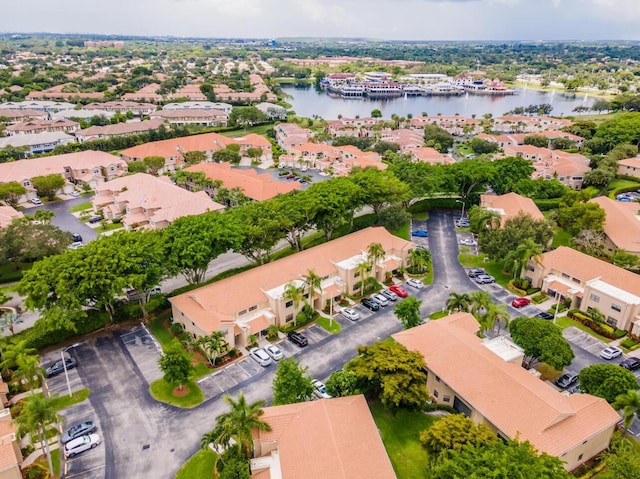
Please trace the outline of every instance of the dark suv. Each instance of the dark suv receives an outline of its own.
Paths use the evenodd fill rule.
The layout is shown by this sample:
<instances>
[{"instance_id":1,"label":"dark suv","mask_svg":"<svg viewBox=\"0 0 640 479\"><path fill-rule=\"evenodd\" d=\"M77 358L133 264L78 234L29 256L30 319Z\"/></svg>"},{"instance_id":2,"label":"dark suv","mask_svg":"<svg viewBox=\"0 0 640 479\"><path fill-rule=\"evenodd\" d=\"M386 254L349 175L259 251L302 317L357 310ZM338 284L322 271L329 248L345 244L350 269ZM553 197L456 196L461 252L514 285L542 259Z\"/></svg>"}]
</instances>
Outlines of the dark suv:
<instances>
[{"instance_id":1,"label":"dark suv","mask_svg":"<svg viewBox=\"0 0 640 479\"><path fill-rule=\"evenodd\" d=\"M486 271L482 268L473 268L469 270L468 273L469 278L474 278L480 275L486 275Z\"/></svg>"},{"instance_id":2,"label":"dark suv","mask_svg":"<svg viewBox=\"0 0 640 479\"><path fill-rule=\"evenodd\" d=\"M300 347L304 347L308 345L308 342L305 336L300 333L293 331L295 332L292 332L288 333L288 339L292 342Z\"/></svg>"},{"instance_id":3,"label":"dark suv","mask_svg":"<svg viewBox=\"0 0 640 479\"><path fill-rule=\"evenodd\" d=\"M45 374L47 378L55 376L63 372L65 368L65 365L62 360L59 360L45 370ZM65 358L66 368L68 370L76 367L77 363L75 359L71 357Z\"/></svg>"},{"instance_id":4,"label":"dark suv","mask_svg":"<svg viewBox=\"0 0 640 479\"><path fill-rule=\"evenodd\" d=\"M633 357L629 357L620 363L620 367L621 366L631 371L636 371L634 370L640 369L640 358Z\"/></svg>"},{"instance_id":5,"label":"dark suv","mask_svg":"<svg viewBox=\"0 0 640 479\"><path fill-rule=\"evenodd\" d=\"M365 298L361 300L361 304L367 308L372 311L378 311L380 308L379 304L375 301L369 298Z\"/></svg>"}]
</instances>

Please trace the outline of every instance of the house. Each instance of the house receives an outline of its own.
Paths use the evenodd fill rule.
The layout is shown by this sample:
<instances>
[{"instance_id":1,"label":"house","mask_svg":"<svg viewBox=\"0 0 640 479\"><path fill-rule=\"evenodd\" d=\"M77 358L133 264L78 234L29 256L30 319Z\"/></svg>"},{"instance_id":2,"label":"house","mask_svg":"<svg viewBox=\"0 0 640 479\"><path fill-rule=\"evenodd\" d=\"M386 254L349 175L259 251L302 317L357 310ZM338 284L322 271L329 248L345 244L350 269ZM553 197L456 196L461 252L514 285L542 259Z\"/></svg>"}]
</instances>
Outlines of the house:
<instances>
[{"instance_id":1,"label":"house","mask_svg":"<svg viewBox=\"0 0 640 479\"><path fill-rule=\"evenodd\" d=\"M157 108L155 104L134 101L107 101L109 102L97 103L91 103L84 106L85 109L90 110L102 110L117 113L125 113L130 112L137 116L149 115L157 110Z\"/></svg>"},{"instance_id":2,"label":"house","mask_svg":"<svg viewBox=\"0 0 640 479\"><path fill-rule=\"evenodd\" d=\"M17 182L23 185L28 190L27 197L33 197L35 190L31 182L31 178L53 174L59 174L66 179L67 185L63 187L63 191L71 191L74 185L87 184L93 188L99 184L122 175L128 171L126 162L116 156L100 151L87 150L80 152L4 163L0 163L0 183ZM27 201L25 196L21 201Z\"/></svg>"},{"instance_id":3,"label":"house","mask_svg":"<svg viewBox=\"0 0 640 479\"><path fill-rule=\"evenodd\" d=\"M23 213L14 209L14 208L10 206L0 205L0 228L4 228L10 225L13 221L15 219L24 217Z\"/></svg>"},{"instance_id":4,"label":"house","mask_svg":"<svg viewBox=\"0 0 640 479\"><path fill-rule=\"evenodd\" d=\"M423 162L431 164L451 164L455 162L450 156L445 155L430 147L419 147L408 150L408 152L411 156L411 160L414 162Z\"/></svg>"},{"instance_id":5,"label":"house","mask_svg":"<svg viewBox=\"0 0 640 479\"><path fill-rule=\"evenodd\" d=\"M222 332L231 348L248 345L250 335L265 336L270 325L280 327L291 324L303 305L295 305L284 293L288 283L292 283L299 287L304 284L303 276L312 270L322 278L321 287L311 299L306 288L304 301L309 301L313 308L323 308L339 300L344 293L358 291L362 279L357 266L368 260L366 250L371 243L380 243L386 253L375 265L375 275L379 282L384 280L386 274L406 265L409 253L414 245L410 242L394 236L382 227L370 227L312 248L297 253L180 295L170 298L174 321L183 325L184 329L195 338L218 331Z\"/></svg>"},{"instance_id":6,"label":"house","mask_svg":"<svg viewBox=\"0 0 640 479\"><path fill-rule=\"evenodd\" d=\"M61 85L58 85L42 91L30 91L26 98L29 100L48 99L68 100L87 99L101 100L106 95L102 92L64 92L63 89L67 86L76 87L72 84L65 84Z\"/></svg>"},{"instance_id":7,"label":"house","mask_svg":"<svg viewBox=\"0 0 640 479\"><path fill-rule=\"evenodd\" d=\"M160 110L155 112L150 115L150 119L159 119L165 121L170 124L181 125L219 126L226 126L228 119L228 115L222 111L211 109L204 110L186 109L174 109L172 110Z\"/></svg>"},{"instance_id":8,"label":"house","mask_svg":"<svg viewBox=\"0 0 640 479\"><path fill-rule=\"evenodd\" d=\"M434 124L445 130L449 133L455 136L461 136L467 134L482 133L482 121L479 119L471 118L467 118L460 115L447 116L443 115L437 115L435 116L421 116L415 117L409 120L412 129L422 130L425 126Z\"/></svg>"},{"instance_id":9,"label":"house","mask_svg":"<svg viewBox=\"0 0 640 479\"><path fill-rule=\"evenodd\" d=\"M23 134L36 134L46 132L63 132L72 134L81 128L78 122L62 119L55 119L49 120L33 119L8 126L5 131L8 136Z\"/></svg>"},{"instance_id":10,"label":"house","mask_svg":"<svg viewBox=\"0 0 640 479\"><path fill-rule=\"evenodd\" d=\"M236 188L240 190L245 196L255 201L263 201L274 197L280 194L284 194L301 189L300 183L295 181L285 182L276 180L268 173L259 174L255 169L241 169L233 168L231 164L227 163L202 163L185 168L185 172L200 172L204 173L207 179L213 181L220 181L223 187L229 190ZM218 188L205 189L211 197L215 197ZM201 186L188 182L187 188L200 188Z\"/></svg>"},{"instance_id":11,"label":"house","mask_svg":"<svg viewBox=\"0 0 640 479\"><path fill-rule=\"evenodd\" d=\"M635 156L637 157L625 159L618 161L618 165L617 174L622 175L631 176L636 178L640 178L640 156Z\"/></svg>"},{"instance_id":12,"label":"house","mask_svg":"<svg viewBox=\"0 0 640 479\"><path fill-rule=\"evenodd\" d=\"M504 195L492 195L484 194L480 195L480 207L496 213L500 216L500 223L503 227L507 220L523 213L528 214L533 220L540 221L544 220L545 218L533 201L529 198L524 197L514 192L511 192Z\"/></svg>"},{"instance_id":13,"label":"house","mask_svg":"<svg viewBox=\"0 0 640 479\"><path fill-rule=\"evenodd\" d=\"M0 150L9 146L16 148L24 148L25 156L46 153L53 151L56 146L62 145L74 141L74 137L66 133L58 131L54 132L45 131L40 133L23 134L0 138Z\"/></svg>"},{"instance_id":14,"label":"house","mask_svg":"<svg viewBox=\"0 0 640 479\"><path fill-rule=\"evenodd\" d=\"M156 92L160 89L160 85L156 83L151 83L141 88L138 92L132 93L127 93L122 96L122 99L128 101L134 101L154 103L161 103L164 97Z\"/></svg>"},{"instance_id":15,"label":"house","mask_svg":"<svg viewBox=\"0 0 640 479\"><path fill-rule=\"evenodd\" d=\"M605 211L604 233L605 235L605 249L608 255L614 254L617 249L640 256L640 203L636 202L622 202L613 200L605 196L599 196L588 201L597 204Z\"/></svg>"},{"instance_id":16,"label":"house","mask_svg":"<svg viewBox=\"0 0 640 479\"><path fill-rule=\"evenodd\" d=\"M522 270L522 277L530 280L532 287L538 288L554 297L563 300L567 298L571 300L571 307L586 312L591 308L599 310L605 317L606 323L616 328L628 331L636 335L640 335L640 281L637 274L565 246L561 246L554 250L544 253L538 262L532 261Z\"/></svg>"},{"instance_id":17,"label":"house","mask_svg":"<svg viewBox=\"0 0 640 479\"><path fill-rule=\"evenodd\" d=\"M539 379L521 366L524 354L522 349L502 337L484 340L478 337L479 323L469 312L455 314L394 334L393 338L411 351L417 351L423 356L427 366L427 388L436 403L448 405L470 417L474 422L485 425L500 438L530 442L537 450L559 458L567 470L573 470L607 448L620 416L604 399L586 394L563 395L549 384Z\"/></svg>"},{"instance_id":18,"label":"house","mask_svg":"<svg viewBox=\"0 0 640 479\"><path fill-rule=\"evenodd\" d=\"M223 206L215 202L203 191L193 193L173 184L168 176L157 177L143 173L138 173L133 175L120 178L96 186L96 194L91 201L95 212L101 211L104 217L112 220L117 218L121 219L125 230L134 230L139 228L154 229L164 228L180 217L203 214L208 211L223 210Z\"/></svg>"},{"instance_id":19,"label":"house","mask_svg":"<svg viewBox=\"0 0 640 479\"><path fill-rule=\"evenodd\" d=\"M313 132L309 129L303 128L294 123L279 123L274 127L276 135L276 143L281 146L283 150L288 152L292 147L299 146L309 142L309 139L313 136Z\"/></svg>"},{"instance_id":20,"label":"house","mask_svg":"<svg viewBox=\"0 0 640 479\"><path fill-rule=\"evenodd\" d=\"M27 109L8 109L0 109L0 121L5 122L10 125L19 123L30 120L46 120L49 115L45 112Z\"/></svg>"},{"instance_id":21,"label":"house","mask_svg":"<svg viewBox=\"0 0 640 479\"><path fill-rule=\"evenodd\" d=\"M187 98L191 101L206 101L207 99L206 95L201 91L199 84L188 84L178 89L176 92L169 95L169 98L174 99Z\"/></svg>"},{"instance_id":22,"label":"house","mask_svg":"<svg viewBox=\"0 0 640 479\"><path fill-rule=\"evenodd\" d=\"M571 126L572 121L567 119L555 118L544 116L508 115L493 118L491 130L507 133L515 133L519 132L528 133L537 133L551 130L555 131L560 130L564 127Z\"/></svg>"},{"instance_id":23,"label":"house","mask_svg":"<svg viewBox=\"0 0 640 479\"><path fill-rule=\"evenodd\" d=\"M424 130L402 129L397 129L393 130L389 129L380 130L380 140L385 142L394 143L398 145L403 153L409 152L413 149L423 147L424 145Z\"/></svg>"},{"instance_id":24,"label":"house","mask_svg":"<svg viewBox=\"0 0 640 479\"><path fill-rule=\"evenodd\" d=\"M359 395L312 401L279 406L265 407L261 419L271 425L271 431L252 430L254 458L250 460L252 479L395 479L396 476L364 396Z\"/></svg>"},{"instance_id":25,"label":"house","mask_svg":"<svg viewBox=\"0 0 640 479\"><path fill-rule=\"evenodd\" d=\"M76 119L89 120L94 117L104 117L110 120L117 113L104 110L70 109L66 109L55 112L50 115L51 119Z\"/></svg>"},{"instance_id":26,"label":"house","mask_svg":"<svg viewBox=\"0 0 640 479\"><path fill-rule=\"evenodd\" d=\"M53 113L57 111L69 109L74 109L75 104L65 102L51 101L36 101L24 100L26 101L0 103L0 109L6 109L29 110L49 113Z\"/></svg>"},{"instance_id":27,"label":"house","mask_svg":"<svg viewBox=\"0 0 640 479\"><path fill-rule=\"evenodd\" d=\"M22 479L23 477L21 470L23 459L20 447L20 442L17 437L17 427L12 419L10 409L7 407L0 411L0 479ZM6 391L3 395L5 400L3 404L7 404L6 399ZM2 383L3 389L8 390L5 383Z\"/></svg>"},{"instance_id":28,"label":"house","mask_svg":"<svg viewBox=\"0 0 640 479\"><path fill-rule=\"evenodd\" d=\"M218 102L200 101L185 101L187 102L175 103L168 103L163 106L162 110L181 110L185 109L196 110L216 110L221 111L230 116L233 106L230 104Z\"/></svg>"},{"instance_id":29,"label":"house","mask_svg":"<svg viewBox=\"0 0 640 479\"><path fill-rule=\"evenodd\" d=\"M387 169L387 164L383 163L379 154L375 152L364 152L354 146L349 145L341 146L335 146L323 144L311 143L306 143L301 145L290 147L290 155L282 155L280 158L280 164L284 164L285 166L315 169L324 172L331 173L335 176L347 176L353 168L357 166L363 168L369 166L373 166L381 170Z\"/></svg>"},{"instance_id":30,"label":"house","mask_svg":"<svg viewBox=\"0 0 640 479\"><path fill-rule=\"evenodd\" d=\"M94 126L74 132L76 137L80 142L105 138L109 138L117 136L126 136L147 133L150 131L159 129L165 122L161 119L153 118L149 120L118 123L101 126Z\"/></svg>"}]
</instances>

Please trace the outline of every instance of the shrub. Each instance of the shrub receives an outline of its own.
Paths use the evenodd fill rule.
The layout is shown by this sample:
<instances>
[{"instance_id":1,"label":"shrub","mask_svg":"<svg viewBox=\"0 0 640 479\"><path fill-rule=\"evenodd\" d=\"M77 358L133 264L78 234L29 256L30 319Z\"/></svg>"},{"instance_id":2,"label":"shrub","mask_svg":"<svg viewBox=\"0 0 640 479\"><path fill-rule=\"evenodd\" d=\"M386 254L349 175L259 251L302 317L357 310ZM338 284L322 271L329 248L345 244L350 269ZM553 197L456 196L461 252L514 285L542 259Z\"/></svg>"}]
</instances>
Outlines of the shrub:
<instances>
[{"instance_id":1,"label":"shrub","mask_svg":"<svg viewBox=\"0 0 640 479\"><path fill-rule=\"evenodd\" d=\"M508 284L507 288L511 291L521 296L526 296L527 292L524 290L519 288L514 284L514 280L513 280L508 283Z\"/></svg>"},{"instance_id":2,"label":"shrub","mask_svg":"<svg viewBox=\"0 0 640 479\"><path fill-rule=\"evenodd\" d=\"M598 334L611 339L618 339L623 336L617 336L616 329L607 324L600 323L594 320L589 316L579 311L575 310L571 310L568 314L569 317L578 322L586 326L593 331Z\"/></svg>"},{"instance_id":3,"label":"shrub","mask_svg":"<svg viewBox=\"0 0 640 479\"><path fill-rule=\"evenodd\" d=\"M637 341L631 338L628 338L620 342L620 345L625 348L628 349L629 349L638 344L639 344Z\"/></svg>"},{"instance_id":4,"label":"shrub","mask_svg":"<svg viewBox=\"0 0 640 479\"><path fill-rule=\"evenodd\" d=\"M548 296L544 293L539 293L541 294L537 294L531 298L531 301L536 304L539 304L547 300Z\"/></svg>"},{"instance_id":5,"label":"shrub","mask_svg":"<svg viewBox=\"0 0 640 479\"><path fill-rule=\"evenodd\" d=\"M448 412L452 414L461 414L459 411L452 407L448 405L435 403L430 403L425 406L424 410L425 412L440 411L444 411Z\"/></svg>"},{"instance_id":6,"label":"shrub","mask_svg":"<svg viewBox=\"0 0 640 479\"><path fill-rule=\"evenodd\" d=\"M559 207L560 198L556 198L552 199L535 199L533 200L537 207L542 211L547 211L552 210L560 208Z\"/></svg>"},{"instance_id":7,"label":"shrub","mask_svg":"<svg viewBox=\"0 0 640 479\"><path fill-rule=\"evenodd\" d=\"M540 290L540 288L528 288L527 291L527 295L531 295L539 292Z\"/></svg>"},{"instance_id":8,"label":"shrub","mask_svg":"<svg viewBox=\"0 0 640 479\"><path fill-rule=\"evenodd\" d=\"M146 308L149 313L152 313L165 310L170 308L170 304L167 298L167 294L161 294L155 295L150 297Z\"/></svg>"},{"instance_id":9,"label":"shrub","mask_svg":"<svg viewBox=\"0 0 640 479\"><path fill-rule=\"evenodd\" d=\"M180 336L183 331L183 327L182 324L174 322L175 323L171 324L170 329L171 333L175 336Z\"/></svg>"}]
</instances>

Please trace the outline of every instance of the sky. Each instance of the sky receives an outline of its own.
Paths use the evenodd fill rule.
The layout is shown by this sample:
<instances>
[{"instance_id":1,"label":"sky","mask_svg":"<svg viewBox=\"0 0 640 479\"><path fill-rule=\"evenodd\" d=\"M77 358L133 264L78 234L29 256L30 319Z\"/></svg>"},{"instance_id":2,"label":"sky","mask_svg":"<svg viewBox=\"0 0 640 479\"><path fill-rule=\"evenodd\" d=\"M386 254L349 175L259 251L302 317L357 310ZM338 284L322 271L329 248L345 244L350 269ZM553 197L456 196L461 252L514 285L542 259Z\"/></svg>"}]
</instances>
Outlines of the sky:
<instances>
[{"instance_id":1,"label":"sky","mask_svg":"<svg viewBox=\"0 0 640 479\"><path fill-rule=\"evenodd\" d=\"M224 38L341 37L359 37L392 40L640 40L640 0L329 0L35 0L5 1L0 14L0 32L94 33L151 36L188 36Z\"/></svg>"}]
</instances>

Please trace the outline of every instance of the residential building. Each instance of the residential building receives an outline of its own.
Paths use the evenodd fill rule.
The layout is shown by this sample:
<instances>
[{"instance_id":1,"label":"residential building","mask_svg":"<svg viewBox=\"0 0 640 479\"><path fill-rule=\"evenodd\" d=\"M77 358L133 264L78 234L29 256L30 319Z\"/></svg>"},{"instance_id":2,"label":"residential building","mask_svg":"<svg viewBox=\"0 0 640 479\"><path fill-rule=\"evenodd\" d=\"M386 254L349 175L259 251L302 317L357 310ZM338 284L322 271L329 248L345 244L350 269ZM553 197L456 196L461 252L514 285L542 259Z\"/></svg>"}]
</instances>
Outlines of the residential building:
<instances>
[{"instance_id":1,"label":"residential building","mask_svg":"<svg viewBox=\"0 0 640 479\"><path fill-rule=\"evenodd\" d=\"M22 212L16 210L10 206L0 205L0 228L4 228L8 226L12 223L14 219L23 218L24 216Z\"/></svg>"},{"instance_id":2,"label":"residential building","mask_svg":"<svg viewBox=\"0 0 640 479\"><path fill-rule=\"evenodd\" d=\"M42 91L32 91L26 96L27 100L51 99L58 100L72 100L89 99L100 100L104 98L105 94L102 92L67 92L63 91L65 87L70 86L75 89L75 85L71 84L64 84L62 85L58 85Z\"/></svg>"},{"instance_id":3,"label":"residential building","mask_svg":"<svg viewBox=\"0 0 640 479\"><path fill-rule=\"evenodd\" d=\"M581 148L583 146L584 138L567 132L555 130L551 130L549 131L543 131L532 133L512 133L499 135L495 135L483 133L477 135L479 138L496 143L502 148L509 146L524 145L527 137L534 136L542 136L548 140L547 148L552 148L554 142L558 139L567 139L575 142L577 148Z\"/></svg>"},{"instance_id":4,"label":"residential building","mask_svg":"<svg viewBox=\"0 0 640 479\"><path fill-rule=\"evenodd\" d=\"M255 105L255 107L259 110L270 120L286 120L286 109L283 107L273 103L262 102Z\"/></svg>"},{"instance_id":5,"label":"residential building","mask_svg":"<svg viewBox=\"0 0 640 479\"><path fill-rule=\"evenodd\" d=\"M431 164L451 164L455 162L453 158L449 156L445 155L430 147L416 147L418 148L413 148L403 152L403 153L408 152L411 156L411 160L414 162L423 162Z\"/></svg>"},{"instance_id":6,"label":"residential building","mask_svg":"<svg viewBox=\"0 0 640 479\"><path fill-rule=\"evenodd\" d=\"M45 112L49 113L53 113L57 111L69 109L73 109L76 104L54 101L38 101L24 100L26 101L0 103L0 109L7 109L28 110Z\"/></svg>"},{"instance_id":7,"label":"residential building","mask_svg":"<svg viewBox=\"0 0 640 479\"><path fill-rule=\"evenodd\" d=\"M134 101L107 101L109 102L87 104L84 108L88 110L102 110L117 113L125 113L130 112L137 116L149 115L157 110L157 108L155 104Z\"/></svg>"},{"instance_id":8,"label":"residential building","mask_svg":"<svg viewBox=\"0 0 640 479\"><path fill-rule=\"evenodd\" d=\"M358 166L364 168L368 166L373 166L381 170L387 169L387 164L383 163L379 154L375 152L363 152L356 147L351 145L339 146L333 146L325 144L309 143L290 147L290 155L282 155L280 158L280 163L290 167L309 168L332 174L334 176L347 176L353 167Z\"/></svg>"},{"instance_id":9,"label":"residential building","mask_svg":"<svg viewBox=\"0 0 640 479\"><path fill-rule=\"evenodd\" d=\"M637 157L625 159L618 161L618 167L617 174L631 176L636 178L640 178L640 156L635 156Z\"/></svg>"},{"instance_id":10,"label":"residential building","mask_svg":"<svg viewBox=\"0 0 640 479\"><path fill-rule=\"evenodd\" d=\"M555 118L544 116L508 115L504 115L492 119L492 130L507 133L515 133L519 132L528 133L536 133L549 130L557 131L564 127L571 126L572 121L567 119Z\"/></svg>"},{"instance_id":11,"label":"residential building","mask_svg":"<svg viewBox=\"0 0 640 479\"><path fill-rule=\"evenodd\" d=\"M588 201L597 204L605 211L604 233L605 235L605 250L608 255L612 255L617 250L622 250L626 252L640 256L640 203L636 202L622 202L613 200L605 196L599 196Z\"/></svg>"},{"instance_id":12,"label":"residential building","mask_svg":"<svg viewBox=\"0 0 640 479\"><path fill-rule=\"evenodd\" d=\"M561 246L554 250L544 253L539 261L530 261L527 267L522 272L522 277L530 279L532 287L538 288L556 298L563 300L568 297L571 301L571 308L577 308L586 313L590 308L597 309L605 316L606 323L616 328L629 331L633 334L640 335L640 281L637 274L565 246Z\"/></svg>"},{"instance_id":13,"label":"residential building","mask_svg":"<svg viewBox=\"0 0 640 479\"><path fill-rule=\"evenodd\" d=\"M195 338L218 331L222 332L231 348L248 345L250 335L265 336L269 325L280 327L291 324L303 305L295 307L284 291L290 282L299 287L304 285L304 275L312 270L322 278L320 291L311 299L306 288L304 302L308 301L313 308L324 308L328 303L331 307L347 292L359 290L361 279L358 265L368 260L366 250L371 243L380 243L386 254L375 264L375 275L378 281L383 281L387 273L406 266L409 253L414 245L391 234L383 227L370 227L315 247L311 248L180 295L170 298L174 321L183 325L186 331Z\"/></svg>"},{"instance_id":14,"label":"residential building","mask_svg":"<svg viewBox=\"0 0 640 479\"><path fill-rule=\"evenodd\" d=\"M276 143L281 146L283 150L288 152L292 147L299 146L309 142L309 139L313 136L313 132L309 129L303 128L294 123L279 123L274 127L276 135Z\"/></svg>"},{"instance_id":15,"label":"residential building","mask_svg":"<svg viewBox=\"0 0 640 479\"><path fill-rule=\"evenodd\" d=\"M74 185L87 184L93 188L99 184L127 173L127 163L116 156L104 152L88 150L80 152L4 163L0 163L0 183L17 182L23 185L28 191L27 196L20 200L25 202L27 198L35 196L35 190L31 182L31 178L53 174L59 174L67 180L67 185L63 187L63 191L71 191Z\"/></svg>"},{"instance_id":16,"label":"residential building","mask_svg":"<svg viewBox=\"0 0 640 479\"><path fill-rule=\"evenodd\" d=\"M155 92L159 91L160 85L156 83L151 83L141 88L138 92L132 93L127 93L122 96L122 100L133 101L145 102L154 103L159 103L163 101L163 96Z\"/></svg>"},{"instance_id":17,"label":"residential building","mask_svg":"<svg viewBox=\"0 0 640 479\"><path fill-rule=\"evenodd\" d=\"M104 217L112 220L119 218L126 230L147 229L160 229L167 226L177 219L184 216L197 215L210 211L223 210L223 206L215 202L203 191L193 193L173 184L168 176L157 177L143 173L139 173L123 177L96 186L96 194L91 201L95 212L101 211Z\"/></svg>"},{"instance_id":18,"label":"residential building","mask_svg":"<svg viewBox=\"0 0 640 479\"><path fill-rule=\"evenodd\" d=\"M175 103L168 103L163 106L162 110L181 110L185 109L198 110L218 110L223 112L227 114L227 115L231 114L233 106L230 104L218 102L200 101L185 101L187 102Z\"/></svg>"},{"instance_id":19,"label":"residential building","mask_svg":"<svg viewBox=\"0 0 640 479\"><path fill-rule=\"evenodd\" d=\"M0 138L0 149L10 146L14 148L24 148L24 152L25 156L46 153L53 151L56 146L62 145L74 141L74 137L66 133L58 131L56 132L46 132L16 135Z\"/></svg>"},{"instance_id":20,"label":"residential building","mask_svg":"<svg viewBox=\"0 0 640 479\"><path fill-rule=\"evenodd\" d=\"M104 110L70 109L65 109L50 114L51 119L74 119L89 120L94 117L99 117L103 116L109 120L114 116L115 116L115 112L111 112Z\"/></svg>"},{"instance_id":21,"label":"residential building","mask_svg":"<svg viewBox=\"0 0 640 479\"><path fill-rule=\"evenodd\" d=\"M164 124L164 120L155 118L149 120L118 123L101 126L92 126L88 128L80 130L75 133L76 138L81 142L98 139L115 137L116 136L126 136L147 133L150 131L159 129Z\"/></svg>"},{"instance_id":22,"label":"residential building","mask_svg":"<svg viewBox=\"0 0 640 479\"><path fill-rule=\"evenodd\" d=\"M415 117L409 120L412 129L424 129L424 127L429 125L434 124L445 130L455 136L469 135L482 132L482 123L480 119L471 118L467 118L460 115L447 116L443 115L438 115L434 116L421 116Z\"/></svg>"},{"instance_id":23,"label":"residential building","mask_svg":"<svg viewBox=\"0 0 640 479\"><path fill-rule=\"evenodd\" d=\"M374 132L371 127L380 123L383 119L370 117L360 118L346 118L344 117L337 120L328 122L327 128L329 133L332 137L348 136L363 137L368 137L373 136Z\"/></svg>"},{"instance_id":24,"label":"residential building","mask_svg":"<svg viewBox=\"0 0 640 479\"><path fill-rule=\"evenodd\" d=\"M232 167L230 163L202 163L185 168L185 172L200 172L204 173L207 179L215 182L220 181L223 187L229 190L234 189L238 189L246 196L255 201L263 201L274 197L280 194L284 194L301 189L300 183L295 181L287 182L279 181L275 179L268 173L259 174L255 169L240 169ZM215 197L219 188L205 188L211 197ZM186 186L190 189L200 189L201 186L189 181Z\"/></svg>"},{"instance_id":25,"label":"residential building","mask_svg":"<svg viewBox=\"0 0 640 479\"><path fill-rule=\"evenodd\" d=\"M563 395L549 384L535 376L521 366L524 354L522 349L502 337L484 340L478 337L479 323L470 313L463 312L451 315L393 335L394 339L411 351L418 351L426 361L427 387L434 402L450 406L471 418L474 422L485 425L500 438L530 442L537 450L559 458L567 470L573 470L607 448L620 416L604 399L586 394Z\"/></svg>"},{"instance_id":26,"label":"residential building","mask_svg":"<svg viewBox=\"0 0 640 479\"><path fill-rule=\"evenodd\" d=\"M396 476L364 396L359 395L312 401L279 406L264 407L261 419L271 425L271 431L253 430L253 438L254 458L250 460L252 479L395 479Z\"/></svg>"},{"instance_id":27,"label":"residential building","mask_svg":"<svg viewBox=\"0 0 640 479\"><path fill-rule=\"evenodd\" d=\"M12 419L10 409L6 407L0 411L0 479L22 479L23 477L21 470L23 459L18 438L16 425ZM5 383L2 383L2 388L6 391L2 394L5 400L3 404L7 405L6 396L7 387Z\"/></svg>"},{"instance_id":28,"label":"residential building","mask_svg":"<svg viewBox=\"0 0 640 479\"><path fill-rule=\"evenodd\" d=\"M78 122L62 119L45 120L34 119L7 126L5 131L8 136L23 134L36 134L46 132L57 132L72 133L79 130L80 126Z\"/></svg>"},{"instance_id":29,"label":"residential building","mask_svg":"<svg viewBox=\"0 0 640 479\"><path fill-rule=\"evenodd\" d=\"M424 131L421 129L417 130L400 128L402 129L386 129L380 130L380 140L397 144L400 148L401 152L407 153L416 148L420 148L424 146Z\"/></svg>"},{"instance_id":30,"label":"residential building","mask_svg":"<svg viewBox=\"0 0 640 479\"><path fill-rule=\"evenodd\" d=\"M7 124L11 125L31 120L45 120L50 116L45 112L27 109L8 109L4 108L0 110L0 121L4 120Z\"/></svg>"},{"instance_id":31,"label":"residential building","mask_svg":"<svg viewBox=\"0 0 640 479\"><path fill-rule=\"evenodd\" d=\"M278 101L276 95L271 92L264 82L261 76L254 74L249 74L249 80L253 90L252 92L234 91L229 86L222 84L218 84L214 85L214 92L216 99L241 103L274 102Z\"/></svg>"},{"instance_id":32,"label":"residential building","mask_svg":"<svg viewBox=\"0 0 640 479\"><path fill-rule=\"evenodd\" d=\"M150 119L159 119L165 121L170 124L181 125L219 126L226 126L228 119L228 115L222 111L211 109L206 110L184 109L176 109L172 110L158 110L150 115Z\"/></svg>"},{"instance_id":33,"label":"residential building","mask_svg":"<svg viewBox=\"0 0 640 479\"><path fill-rule=\"evenodd\" d=\"M540 221L545 219L543 215L533 201L529 198L524 197L514 192L511 192L504 195L492 195L484 194L480 195L480 207L496 213L500 216L500 223L503 227L507 220L523 213L527 214L536 221Z\"/></svg>"},{"instance_id":34,"label":"residential building","mask_svg":"<svg viewBox=\"0 0 640 479\"><path fill-rule=\"evenodd\" d=\"M187 98L191 101L206 101L207 99L206 95L202 92L200 88L200 84L189 84L180 88L174 93L170 94L168 97L172 99Z\"/></svg>"}]
</instances>

